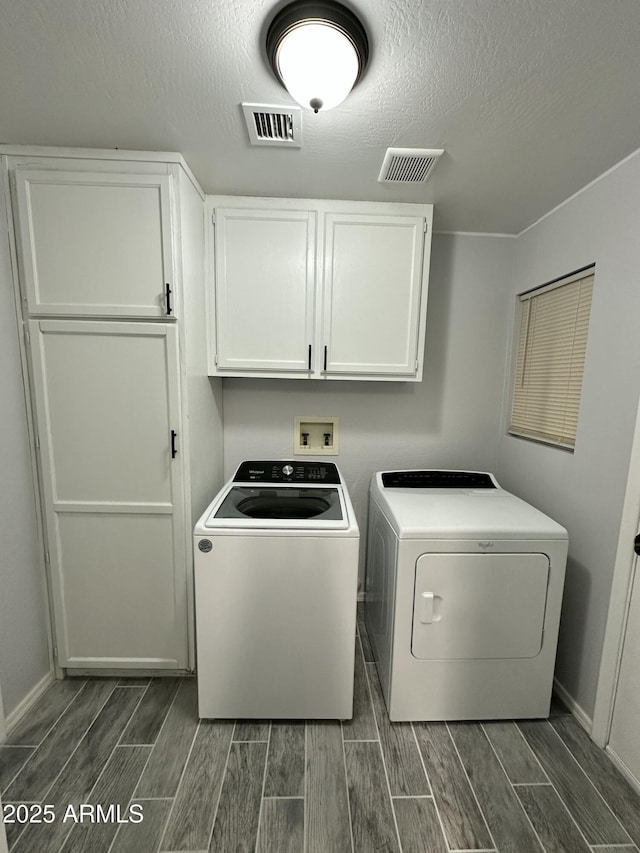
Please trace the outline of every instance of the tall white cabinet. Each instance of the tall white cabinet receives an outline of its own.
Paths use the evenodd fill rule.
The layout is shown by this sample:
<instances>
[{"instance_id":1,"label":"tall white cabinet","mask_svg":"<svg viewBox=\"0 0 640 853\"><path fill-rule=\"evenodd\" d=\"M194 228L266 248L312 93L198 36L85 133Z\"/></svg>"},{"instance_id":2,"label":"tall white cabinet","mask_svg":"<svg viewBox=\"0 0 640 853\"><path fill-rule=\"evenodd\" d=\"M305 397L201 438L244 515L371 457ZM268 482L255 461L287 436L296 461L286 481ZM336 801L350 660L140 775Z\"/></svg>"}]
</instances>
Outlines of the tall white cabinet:
<instances>
[{"instance_id":1,"label":"tall white cabinet","mask_svg":"<svg viewBox=\"0 0 640 853\"><path fill-rule=\"evenodd\" d=\"M194 667L191 532L193 523L221 482L221 412L219 388L207 377L203 300L203 196L178 155L148 155L107 152L17 152L4 158L10 179L16 253L31 398L46 555L58 667L76 671L135 669L185 671Z\"/></svg>"},{"instance_id":2,"label":"tall white cabinet","mask_svg":"<svg viewBox=\"0 0 640 853\"><path fill-rule=\"evenodd\" d=\"M420 381L422 377L433 206L322 200L210 197L207 202L210 222L208 259L209 289L210 371L216 376L254 376L325 380L332 379Z\"/></svg>"}]
</instances>

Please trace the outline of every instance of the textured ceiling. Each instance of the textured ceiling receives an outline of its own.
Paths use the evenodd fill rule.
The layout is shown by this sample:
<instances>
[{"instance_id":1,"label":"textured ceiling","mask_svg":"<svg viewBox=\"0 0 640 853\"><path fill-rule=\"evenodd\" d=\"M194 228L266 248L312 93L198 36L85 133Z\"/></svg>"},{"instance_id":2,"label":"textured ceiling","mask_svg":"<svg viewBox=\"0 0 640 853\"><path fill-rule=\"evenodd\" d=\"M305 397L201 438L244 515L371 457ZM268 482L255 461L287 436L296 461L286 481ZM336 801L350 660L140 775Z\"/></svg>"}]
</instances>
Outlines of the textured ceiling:
<instances>
[{"instance_id":1,"label":"textured ceiling","mask_svg":"<svg viewBox=\"0 0 640 853\"><path fill-rule=\"evenodd\" d=\"M373 55L365 77L339 109L317 115L304 112L301 150L250 147L239 103L292 104L267 68L261 46L265 23L274 10L274 0L0 0L0 142L25 144L181 151L205 190L217 193L435 202L438 230L516 233L640 146L640 0L358 0L354 4L369 32ZM446 148L429 182L421 187L389 187L376 181L387 146Z\"/></svg>"}]
</instances>

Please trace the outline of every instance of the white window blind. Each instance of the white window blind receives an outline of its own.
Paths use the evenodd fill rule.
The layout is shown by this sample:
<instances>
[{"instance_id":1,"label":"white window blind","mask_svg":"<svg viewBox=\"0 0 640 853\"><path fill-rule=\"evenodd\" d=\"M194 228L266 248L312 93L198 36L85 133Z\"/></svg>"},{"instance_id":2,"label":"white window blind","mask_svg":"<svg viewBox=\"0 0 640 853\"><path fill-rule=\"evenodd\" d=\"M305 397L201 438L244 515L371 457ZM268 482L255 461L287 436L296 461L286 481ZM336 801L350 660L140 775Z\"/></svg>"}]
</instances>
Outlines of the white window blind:
<instances>
[{"instance_id":1,"label":"white window blind","mask_svg":"<svg viewBox=\"0 0 640 853\"><path fill-rule=\"evenodd\" d=\"M594 277L594 269L590 269L521 295L520 300L520 321L509 433L570 448L575 446Z\"/></svg>"}]
</instances>

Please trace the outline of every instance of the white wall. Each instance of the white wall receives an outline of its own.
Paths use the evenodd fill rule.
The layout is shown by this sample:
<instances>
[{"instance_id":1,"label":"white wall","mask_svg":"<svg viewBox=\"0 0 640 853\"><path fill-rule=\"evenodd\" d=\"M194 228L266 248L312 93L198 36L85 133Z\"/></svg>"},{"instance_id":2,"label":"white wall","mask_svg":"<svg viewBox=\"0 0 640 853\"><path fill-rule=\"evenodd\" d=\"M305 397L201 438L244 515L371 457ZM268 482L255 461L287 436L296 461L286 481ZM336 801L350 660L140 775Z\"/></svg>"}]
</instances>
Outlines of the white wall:
<instances>
[{"instance_id":1,"label":"white wall","mask_svg":"<svg viewBox=\"0 0 640 853\"><path fill-rule=\"evenodd\" d=\"M464 467L493 470L497 461L498 417L502 400L506 338L509 321L509 302L506 297L515 240L507 238L436 234L433 241L427 323L424 378L422 383L335 381L224 379L224 459L227 478L242 459L286 458L292 456L294 415L323 415L340 417L340 456L333 457L346 479L360 524L363 546L366 533L367 493L371 473L387 468L420 467Z\"/></svg>"},{"instance_id":2,"label":"white wall","mask_svg":"<svg viewBox=\"0 0 640 853\"><path fill-rule=\"evenodd\" d=\"M2 402L2 424L0 446L0 678L5 713L9 715L50 670L48 645L47 606L42 555L37 533L35 504L27 430L25 403L20 362L4 203L0 207L0 398Z\"/></svg>"},{"instance_id":3,"label":"white wall","mask_svg":"<svg viewBox=\"0 0 640 853\"><path fill-rule=\"evenodd\" d=\"M558 680L588 716L592 716L640 383L640 156L633 156L517 238L511 304L513 314L516 294L594 262L596 271L582 399L575 454L501 434L497 472L503 485L531 502L566 526L571 537L556 674Z\"/></svg>"}]
</instances>

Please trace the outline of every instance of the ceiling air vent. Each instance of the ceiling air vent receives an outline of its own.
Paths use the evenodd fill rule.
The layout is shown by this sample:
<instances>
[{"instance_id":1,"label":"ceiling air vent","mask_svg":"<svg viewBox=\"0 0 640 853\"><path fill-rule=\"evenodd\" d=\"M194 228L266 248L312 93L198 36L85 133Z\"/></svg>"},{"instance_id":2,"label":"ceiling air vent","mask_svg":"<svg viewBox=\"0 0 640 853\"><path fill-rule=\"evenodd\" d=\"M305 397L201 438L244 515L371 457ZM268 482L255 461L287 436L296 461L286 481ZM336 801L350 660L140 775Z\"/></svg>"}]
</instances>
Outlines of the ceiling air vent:
<instances>
[{"instance_id":1,"label":"ceiling air vent","mask_svg":"<svg viewBox=\"0 0 640 853\"><path fill-rule=\"evenodd\" d=\"M379 182L392 184L401 183L424 183L430 175L439 157L444 153L444 149L387 148L386 153L378 179Z\"/></svg>"},{"instance_id":2,"label":"ceiling air vent","mask_svg":"<svg viewBox=\"0 0 640 853\"><path fill-rule=\"evenodd\" d=\"M243 103L242 107L251 143L255 145L263 145L297 147L301 147L302 142L301 109L297 107L286 107Z\"/></svg>"}]
</instances>

